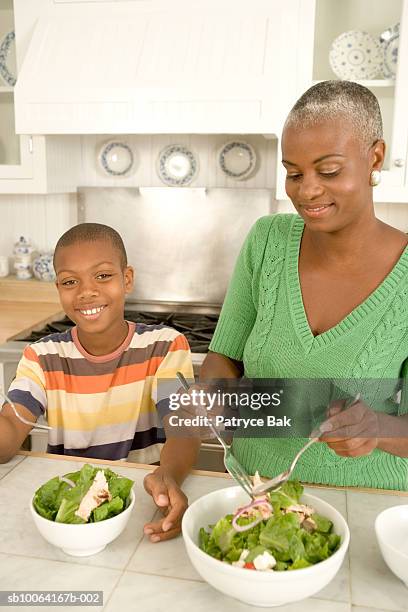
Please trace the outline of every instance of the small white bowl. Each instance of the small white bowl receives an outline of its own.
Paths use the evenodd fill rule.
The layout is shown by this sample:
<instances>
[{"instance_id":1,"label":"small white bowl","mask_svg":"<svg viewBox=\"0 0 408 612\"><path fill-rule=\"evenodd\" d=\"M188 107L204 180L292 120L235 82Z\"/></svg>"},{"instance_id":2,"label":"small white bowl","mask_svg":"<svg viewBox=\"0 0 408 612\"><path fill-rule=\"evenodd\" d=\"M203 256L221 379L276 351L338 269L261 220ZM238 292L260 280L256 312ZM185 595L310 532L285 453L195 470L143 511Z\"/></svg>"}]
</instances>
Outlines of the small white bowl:
<instances>
[{"instance_id":1,"label":"small white bowl","mask_svg":"<svg viewBox=\"0 0 408 612\"><path fill-rule=\"evenodd\" d=\"M68 524L56 522L46 519L37 513L33 505L33 498L31 499L30 508L34 522L40 533L49 543L61 549L67 554L73 556L88 556L96 554L102 551L106 546L110 542L117 538L126 526L130 517L135 501L135 496L133 490L130 491L130 501L128 507L118 515L99 522L83 524Z\"/></svg>"},{"instance_id":2,"label":"small white bowl","mask_svg":"<svg viewBox=\"0 0 408 612\"><path fill-rule=\"evenodd\" d=\"M384 560L392 572L408 586L408 505L402 505L389 508L380 513L377 517L375 523L375 530L379 546Z\"/></svg>"},{"instance_id":3,"label":"small white bowl","mask_svg":"<svg viewBox=\"0 0 408 612\"><path fill-rule=\"evenodd\" d=\"M240 487L231 487L213 492L200 498L189 507L183 517L182 530L185 545L190 559L197 572L212 586L223 593L251 605L264 607L277 606L307 598L324 588L336 575L344 559L349 543L350 536L348 526L342 515L329 504L312 495L304 494L301 499L302 503L312 506L316 511L331 520L334 525L334 532L341 536L340 548L330 558L310 567L291 571L273 572L252 571L239 568L217 560L201 550L198 545L198 536L200 527L207 529L209 524L214 524L222 517L234 511L249 500Z\"/></svg>"}]
</instances>

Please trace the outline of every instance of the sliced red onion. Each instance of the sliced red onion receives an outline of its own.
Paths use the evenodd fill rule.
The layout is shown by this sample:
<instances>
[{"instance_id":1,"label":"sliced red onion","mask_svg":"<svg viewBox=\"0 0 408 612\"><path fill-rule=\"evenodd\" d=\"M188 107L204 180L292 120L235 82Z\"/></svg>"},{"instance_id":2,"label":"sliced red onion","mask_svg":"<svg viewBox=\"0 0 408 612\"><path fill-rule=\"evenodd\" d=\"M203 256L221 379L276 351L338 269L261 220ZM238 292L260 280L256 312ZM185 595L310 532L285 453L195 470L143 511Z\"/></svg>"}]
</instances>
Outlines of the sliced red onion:
<instances>
[{"instance_id":1,"label":"sliced red onion","mask_svg":"<svg viewBox=\"0 0 408 612\"><path fill-rule=\"evenodd\" d=\"M239 509L232 519L232 527L238 532L243 532L248 530L254 527L258 524L263 520L262 514L252 522L245 525L240 525L237 523L237 519L250 509L259 507L260 505L267 507L269 511L272 511L272 507L270 503L266 500L254 500L249 504Z\"/></svg>"},{"instance_id":2,"label":"sliced red onion","mask_svg":"<svg viewBox=\"0 0 408 612\"><path fill-rule=\"evenodd\" d=\"M67 484L72 488L76 486L74 482L68 478L63 476L64 477L59 477L59 480L66 483Z\"/></svg>"}]
</instances>

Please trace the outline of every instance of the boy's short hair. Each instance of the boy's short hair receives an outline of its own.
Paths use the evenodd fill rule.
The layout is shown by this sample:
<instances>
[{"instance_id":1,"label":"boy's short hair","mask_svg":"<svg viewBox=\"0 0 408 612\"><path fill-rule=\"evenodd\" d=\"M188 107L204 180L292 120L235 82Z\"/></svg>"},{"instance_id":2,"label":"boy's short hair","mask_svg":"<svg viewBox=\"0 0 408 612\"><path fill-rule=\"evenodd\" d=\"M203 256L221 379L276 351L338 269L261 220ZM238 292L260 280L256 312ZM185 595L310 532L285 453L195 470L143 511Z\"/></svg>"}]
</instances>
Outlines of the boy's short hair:
<instances>
[{"instance_id":1,"label":"boy's short hair","mask_svg":"<svg viewBox=\"0 0 408 612\"><path fill-rule=\"evenodd\" d=\"M71 228L60 237L56 245L54 253L54 268L57 251L60 247L64 247L83 242L91 242L101 240L109 240L113 246L119 253L121 266L123 270L127 265L127 253L122 239L119 233L111 227L103 224L95 223L81 223Z\"/></svg>"}]
</instances>

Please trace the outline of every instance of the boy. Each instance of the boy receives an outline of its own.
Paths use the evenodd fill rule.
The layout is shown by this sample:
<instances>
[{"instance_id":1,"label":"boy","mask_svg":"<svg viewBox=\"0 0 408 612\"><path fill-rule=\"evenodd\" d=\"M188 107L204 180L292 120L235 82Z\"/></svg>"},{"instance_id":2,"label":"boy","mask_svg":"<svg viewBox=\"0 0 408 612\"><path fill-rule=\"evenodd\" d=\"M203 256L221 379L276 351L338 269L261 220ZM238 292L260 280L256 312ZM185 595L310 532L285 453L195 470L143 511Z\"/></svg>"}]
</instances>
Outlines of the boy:
<instances>
[{"instance_id":1,"label":"boy","mask_svg":"<svg viewBox=\"0 0 408 612\"><path fill-rule=\"evenodd\" d=\"M164 440L160 435L158 411L163 418L168 410L167 398L157 399L159 378L174 378L178 369L188 378L192 378L192 366L188 342L182 334L165 326L149 326L125 322L124 316L125 296L133 290L133 269L127 265L127 255L120 235L107 225L84 223L71 228L58 241L53 258L57 277L56 284L63 310L77 326L63 333L52 334L26 347L8 394L21 416L32 422L47 411L49 427L48 452L62 454L115 460L126 459L130 451L150 446ZM152 542L176 536L188 501L179 487L194 463L200 444L199 439L169 438L162 448L159 467L145 478L145 488L165 515L161 520L144 526ZM0 415L0 462L8 461L18 450L32 427L24 424L16 418L10 405L6 403Z\"/></svg>"}]
</instances>

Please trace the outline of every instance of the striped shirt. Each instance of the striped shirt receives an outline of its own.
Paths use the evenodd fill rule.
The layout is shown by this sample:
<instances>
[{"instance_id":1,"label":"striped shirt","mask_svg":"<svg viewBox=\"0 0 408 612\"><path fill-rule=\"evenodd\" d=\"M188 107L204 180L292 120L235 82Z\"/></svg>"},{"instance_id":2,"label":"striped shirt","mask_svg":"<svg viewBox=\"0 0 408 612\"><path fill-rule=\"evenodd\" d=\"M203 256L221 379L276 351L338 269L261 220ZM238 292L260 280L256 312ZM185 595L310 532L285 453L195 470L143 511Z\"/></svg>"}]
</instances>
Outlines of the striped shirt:
<instances>
[{"instance_id":1,"label":"striped shirt","mask_svg":"<svg viewBox=\"0 0 408 612\"><path fill-rule=\"evenodd\" d=\"M162 417L169 412L169 395L180 387L175 372L180 371L189 379L193 378L191 355L187 340L182 334L166 326L128 323L129 332L121 346L112 354L100 356L94 356L86 352L79 341L76 327L65 332L52 334L26 347L18 366L16 376L10 387L9 396L13 402L23 405L37 417L46 414L49 426L48 452L53 453L114 460L127 458L130 451L145 448L164 441L164 432L161 422Z\"/></svg>"}]
</instances>

